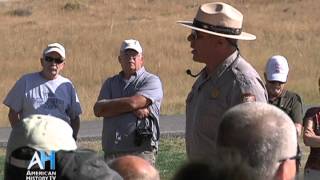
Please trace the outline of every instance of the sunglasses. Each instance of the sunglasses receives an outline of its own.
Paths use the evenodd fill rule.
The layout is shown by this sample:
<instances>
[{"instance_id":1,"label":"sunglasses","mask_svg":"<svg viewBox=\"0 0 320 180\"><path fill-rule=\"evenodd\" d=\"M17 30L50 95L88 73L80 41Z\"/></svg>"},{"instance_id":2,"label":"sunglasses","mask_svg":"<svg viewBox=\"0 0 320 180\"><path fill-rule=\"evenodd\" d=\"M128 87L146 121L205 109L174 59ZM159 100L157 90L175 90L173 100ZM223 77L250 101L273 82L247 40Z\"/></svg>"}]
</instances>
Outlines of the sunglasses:
<instances>
[{"instance_id":1,"label":"sunglasses","mask_svg":"<svg viewBox=\"0 0 320 180\"><path fill-rule=\"evenodd\" d=\"M55 58L47 56L43 59L47 62L51 62L49 63L55 62L56 64L60 64L64 62L65 61L60 58Z\"/></svg>"},{"instance_id":2,"label":"sunglasses","mask_svg":"<svg viewBox=\"0 0 320 180\"><path fill-rule=\"evenodd\" d=\"M284 82L276 81L267 81L271 84L286 84Z\"/></svg>"}]
</instances>

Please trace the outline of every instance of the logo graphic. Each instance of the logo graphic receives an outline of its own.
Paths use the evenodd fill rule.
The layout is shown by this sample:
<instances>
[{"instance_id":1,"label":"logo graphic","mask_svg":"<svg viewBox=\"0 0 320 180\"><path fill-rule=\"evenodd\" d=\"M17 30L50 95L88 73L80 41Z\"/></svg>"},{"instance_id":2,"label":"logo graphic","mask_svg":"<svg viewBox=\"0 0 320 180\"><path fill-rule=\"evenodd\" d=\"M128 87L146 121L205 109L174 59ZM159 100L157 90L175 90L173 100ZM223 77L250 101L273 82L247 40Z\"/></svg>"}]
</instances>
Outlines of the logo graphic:
<instances>
[{"instance_id":1,"label":"logo graphic","mask_svg":"<svg viewBox=\"0 0 320 180\"><path fill-rule=\"evenodd\" d=\"M39 151L40 153L40 158L38 152L36 151L33 156L29 164L27 169L30 170L33 166L37 164L40 169L43 170L46 168L45 163L46 161L50 161L50 170L55 170L55 153L54 151L50 151L50 154L46 155L48 154L44 151Z\"/></svg>"}]
</instances>

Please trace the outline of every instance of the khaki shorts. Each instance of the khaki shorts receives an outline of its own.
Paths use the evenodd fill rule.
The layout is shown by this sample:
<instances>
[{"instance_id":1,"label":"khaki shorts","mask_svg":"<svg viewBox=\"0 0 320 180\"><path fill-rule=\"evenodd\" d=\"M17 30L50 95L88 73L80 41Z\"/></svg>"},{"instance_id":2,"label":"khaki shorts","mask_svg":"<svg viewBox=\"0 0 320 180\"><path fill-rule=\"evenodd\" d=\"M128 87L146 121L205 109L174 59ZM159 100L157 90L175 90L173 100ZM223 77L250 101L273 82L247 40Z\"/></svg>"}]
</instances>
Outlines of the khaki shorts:
<instances>
[{"instance_id":1,"label":"khaki shorts","mask_svg":"<svg viewBox=\"0 0 320 180\"><path fill-rule=\"evenodd\" d=\"M106 162L112 161L113 160L119 157L127 155L133 155L138 156L144 159L154 166L155 166L156 159L155 155L156 157L156 152L154 151L145 151L141 152L133 152L121 153L105 154L104 157Z\"/></svg>"}]
</instances>

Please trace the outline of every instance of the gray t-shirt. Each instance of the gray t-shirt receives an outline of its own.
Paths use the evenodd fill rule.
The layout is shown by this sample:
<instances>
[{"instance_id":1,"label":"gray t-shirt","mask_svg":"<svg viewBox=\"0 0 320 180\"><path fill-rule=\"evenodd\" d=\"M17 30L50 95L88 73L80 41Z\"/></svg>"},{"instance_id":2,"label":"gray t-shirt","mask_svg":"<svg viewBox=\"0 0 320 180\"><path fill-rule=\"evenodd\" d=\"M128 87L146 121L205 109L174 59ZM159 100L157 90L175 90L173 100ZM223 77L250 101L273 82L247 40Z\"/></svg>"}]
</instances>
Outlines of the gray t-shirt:
<instances>
[{"instance_id":1,"label":"gray t-shirt","mask_svg":"<svg viewBox=\"0 0 320 180\"><path fill-rule=\"evenodd\" d=\"M194 84L191 91L188 96L186 102L186 146L187 154L190 160L203 160L214 156L216 152L216 140L221 118L224 113L230 108L245 101L244 97L248 95L252 96L256 101L267 102L267 93L263 83L258 74L251 65L244 60L236 51L231 55L211 74L207 75L204 70Z\"/></svg>"},{"instance_id":2,"label":"gray t-shirt","mask_svg":"<svg viewBox=\"0 0 320 180\"><path fill-rule=\"evenodd\" d=\"M39 72L24 75L19 79L10 91L5 99L3 103L10 108L17 112L21 112L22 119L23 118L33 114L37 114L50 115L64 120L70 124L70 120L81 114L82 112L80 105L79 100L74 87L70 80L59 75L56 79L50 80L43 78Z\"/></svg>"},{"instance_id":3,"label":"gray t-shirt","mask_svg":"<svg viewBox=\"0 0 320 180\"><path fill-rule=\"evenodd\" d=\"M148 107L151 112L156 119L159 125L160 108L163 95L162 86L160 79L156 76L148 72L143 67L134 74L129 80L124 80L121 71L119 74L107 79L104 83L102 87L99 95L98 100L105 99L111 99L123 97L128 97L136 95L141 95L151 100L152 104ZM159 142L151 141L150 143L137 146L134 143L136 124L137 117L132 112L128 112L120 115L108 118L104 118L103 122L102 143L102 148L106 154L118 153L135 152L139 152L147 150L151 150L153 148L157 148ZM157 130L153 129L154 134Z\"/></svg>"}]
</instances>

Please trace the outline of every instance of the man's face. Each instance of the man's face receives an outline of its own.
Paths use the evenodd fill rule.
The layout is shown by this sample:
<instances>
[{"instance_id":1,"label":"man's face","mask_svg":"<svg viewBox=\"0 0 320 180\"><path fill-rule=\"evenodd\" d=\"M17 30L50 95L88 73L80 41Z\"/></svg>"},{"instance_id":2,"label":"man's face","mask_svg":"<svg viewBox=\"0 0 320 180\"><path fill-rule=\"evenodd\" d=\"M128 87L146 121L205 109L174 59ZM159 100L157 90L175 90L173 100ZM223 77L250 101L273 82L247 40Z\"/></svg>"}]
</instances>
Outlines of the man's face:
<instances>
[{"instance_id":1,"label":"man's face","mask_svg":"<svg viewBox=\"0 0 320 180\"><path fill-rule=\"evenodd\" d=\"M42 71L46 78L50 79L54 79L58 76L60 72L63 68L65 63L62 57L56 52L51 52L45 55L45 56L41 58L41 64L43 68L43 70Z\"/></svg>"},{"instance_id":2,"label":"man's face","mask_svg":"<svg viewBox=\"0 0 320 180\"><path fill-rule=\"evenodd\" d=\"M267 79L266 83L266 87L269 97L279 97L282 93L284 89L285 83L277 81L268 81Z\"/></svg>"},{"instance_id":3,"label":"man's face","mask_svg":"<svg viewBox=\"0 0 320 180\"><path fill-rule=\"evenodd\" d=\"M142 54L140 54L134 50L130 49L129 49L122 52L121 52L118 58L121 65L122 69L126 75L131 75L133 74L140 69L143 65L143 58Z\"/></svg>"},{"instance_id":4,"label":"man's face","mask_svg":"<svg viewBox=\"0 0 320 180\"><path fill-rule=\"evenodd\" d=\"M219 46L218 43L218 37L205 33L198 31L192 30L190 34L187 39L190 41L190 45L192 49L191 53L193 54L193 60L197 62L204 63L214 60L214 58Z\"/></svg>"}]
</instances>

